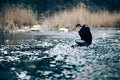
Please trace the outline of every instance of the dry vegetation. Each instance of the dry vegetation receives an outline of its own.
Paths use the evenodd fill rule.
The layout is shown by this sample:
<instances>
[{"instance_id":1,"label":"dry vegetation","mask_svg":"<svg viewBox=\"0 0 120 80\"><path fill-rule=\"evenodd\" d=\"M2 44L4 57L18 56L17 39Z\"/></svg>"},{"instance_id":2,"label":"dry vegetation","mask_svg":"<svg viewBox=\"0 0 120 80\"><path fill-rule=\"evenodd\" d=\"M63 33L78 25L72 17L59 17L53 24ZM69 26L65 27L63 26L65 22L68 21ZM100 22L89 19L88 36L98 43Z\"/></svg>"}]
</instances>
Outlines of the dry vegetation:
<instances>
[{"instance_id":1,"label":"dry vegetation","mask_svg":"<svg viewBox=\"0 0 120 80\"><path fill-rule=\"evenodd\" d=\"M7 7L5 8L3 13L0 13L0 26L1 24L2 28L7 29L17 27L19 28L23 26L29 25L30 26L34 24L35 24L37 16L35 12L34 14L34 11L30 8L25 8L21 6L16 6L18 7L13 6L15 7Z\"/></svg>"},{"instance_id":2,"label":"dry vegetation","mask_svg":"<svg viewBox=\"0 0 120 80\"><path fill-rule=\"evenodd\" d=\"M88 9L87 9L84 7L77 7L70 11L65 11L54 14L55 15L51 17L46 19L44 22L44 24L50 27L55 28L63 27L67 27L71 29L78 23L82 24L86 24L90 26L91 27L95 28L108 27L106 28L113 27L120 27L120 13L111 13L107 11L92 12Z\"/></svg>"},{"instance_id":3,"label":"dry vegetation","mask_svg":"<svg viewBox=\"0 0 120 80\"><path fill-rule=\"evenodd\" d=\"M58 13L56 13L52 16L44 19L43 23L41 24L48 26L49 28L53 28L57 29L61 27L66 27L70 29L74 28L74 26L78 23L82 24L86 24L90 26L91 27L95 28L108 27L106 28L113 27L119 27L120 29L120 13L111 13L107 11L92 12L88 9L87 8L82 6L82 7L80 6L78 7L76 7L71 10L68 10L62 11ZM0 12L0 28L6 29L19 28L23 26L29 25L30 26L31 26L36 23L37 18L37 14L30 8L25 8L21 6L16 6L11 7L6 7L4 10L4 12Z\"/></svg>"}]
</instances>

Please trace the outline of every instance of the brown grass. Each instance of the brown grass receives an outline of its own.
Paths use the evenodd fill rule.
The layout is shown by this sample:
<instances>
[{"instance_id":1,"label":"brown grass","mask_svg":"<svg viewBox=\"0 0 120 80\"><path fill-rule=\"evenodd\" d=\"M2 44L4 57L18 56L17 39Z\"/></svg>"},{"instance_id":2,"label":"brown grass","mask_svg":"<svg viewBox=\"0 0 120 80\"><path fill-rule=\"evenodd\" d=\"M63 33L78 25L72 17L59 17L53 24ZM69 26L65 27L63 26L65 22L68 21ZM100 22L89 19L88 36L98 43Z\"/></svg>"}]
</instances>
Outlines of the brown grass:
<instances>
[{"instance_id":1,"label":"brown grass","mask_svg":"<svg viewBox=\"0 0 120 80\"><path fill-rule=\"evenodd\" d=\"M71 29L78 23L82 24L86 24L90 26L91 27L98 28L105 27L109 28L110 27L120 27L120 13L111 13L107 11L92 12L89 10L83 7L77 7L70 11L65 11L54 14L54 16L50 17L47 18L43 23L43 24L53 28L66 27L67 27Z\"/></svg>"},{"instance_id":2,"label":"brown grass","mask_svg":"<svg viewBox=\"0 0 120 80\"><path fill-rule=\"evenodd\" d=\"M28 25L30 26L34 24L35 24L37 19L36 20L37 16L35 12L34 14L34 11L30 8L25 8L21 6L16 6L18 7L13 6L15 7L9 7L9 6L5 8L4 11L4 15L2 14L1 13L2 17L0 19L1 19L1 23L4 22L4 26L5 28L9 28L20 27Z\"/></svg>"}]
</instances>

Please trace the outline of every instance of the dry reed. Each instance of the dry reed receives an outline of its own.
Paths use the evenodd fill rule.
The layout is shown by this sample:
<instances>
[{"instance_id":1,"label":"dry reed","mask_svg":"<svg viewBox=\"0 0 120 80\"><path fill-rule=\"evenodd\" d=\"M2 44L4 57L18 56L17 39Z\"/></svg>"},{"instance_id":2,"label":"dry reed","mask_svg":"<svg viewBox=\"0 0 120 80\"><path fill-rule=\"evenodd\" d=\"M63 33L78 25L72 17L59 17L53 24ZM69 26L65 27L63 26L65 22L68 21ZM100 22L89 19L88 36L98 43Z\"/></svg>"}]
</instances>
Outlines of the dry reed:
<instances>
[{"instance_id":1,"label":"dry reed","mask_svg":"<svg viewBox=\"0 0 120 80\"><path fill-rule=\"evenodd\" d=\"M4 21L4 27L6 28L10 28L19 27L19 28L23 26L28 26L29 25L30 26L36 23L37 17L36 13L30 8L26 8L19 6L9 7L9 6L5 8L4 11L4 15L2 15L1 20L3 23Z\"/></svg>"},{"instance_id":2,"label":"dry reed","mask_svg":"<svg viewBox=\"0 0 120 80\"><path fill-rule=\"evenodd\" d=\"M91 12L90 10L83 7L76 7L78 8L74 8L73 10L66 11L68 10L54 14L54 16L50 17L47 18L43 23L43 24L53 28L67 27L71 29L75 27L73 26L76 25L78 23L82 24L86 24L90 26L90 27L97 28L106 27L104 28L108 27L106 28L113 27L120 27L120 13L111 13L107 11Z\"/></svg>"}]
</instances>

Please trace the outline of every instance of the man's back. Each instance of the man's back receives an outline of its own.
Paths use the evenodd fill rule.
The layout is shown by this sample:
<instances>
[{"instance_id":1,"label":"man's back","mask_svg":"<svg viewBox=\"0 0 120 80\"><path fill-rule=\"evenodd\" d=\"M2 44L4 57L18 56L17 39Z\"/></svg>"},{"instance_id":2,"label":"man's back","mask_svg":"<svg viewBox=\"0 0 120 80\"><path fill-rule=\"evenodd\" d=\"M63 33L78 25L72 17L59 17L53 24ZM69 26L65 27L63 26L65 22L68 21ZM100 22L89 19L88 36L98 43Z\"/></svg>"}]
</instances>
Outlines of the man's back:
<instances>
[{"instance_id":1,"label":"man's back","mask_svg":"<svg viewBox=\"0 0 120 80\"><path fill-rule=\"evenodd\" d=\"M92 35L90 31L90 28L88 26L84 25L83 26L82 28L79 32L79 36L80 34L81 40L82 40L86 41L89 46L92 42Z\"/></svg>"}]
</instances>

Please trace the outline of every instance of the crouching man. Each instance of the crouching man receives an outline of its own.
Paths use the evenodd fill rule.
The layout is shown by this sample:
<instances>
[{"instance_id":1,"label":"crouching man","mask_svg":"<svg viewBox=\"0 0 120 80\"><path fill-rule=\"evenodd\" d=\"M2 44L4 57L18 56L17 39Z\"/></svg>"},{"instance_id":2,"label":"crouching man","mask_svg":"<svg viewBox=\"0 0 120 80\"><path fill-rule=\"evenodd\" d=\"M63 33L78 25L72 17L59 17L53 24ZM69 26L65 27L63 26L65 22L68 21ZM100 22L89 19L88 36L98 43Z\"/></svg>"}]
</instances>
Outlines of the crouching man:
<instances>
[{"instance_id":1,"label":"crouching man","mask_svg":"<svg viewBox=\"0 0 120 80\"><path fill-rule=\"evenodd\" d=\"M73 49L75 46L89 46L92 42L92 35L89 27L86 25L80 26L82 25L78 24L76 26L76 32L77 30L79 34L81 38L82 39L76 39L75 41L76 45L72 45Z\"/></svg>"}]
</instances>

